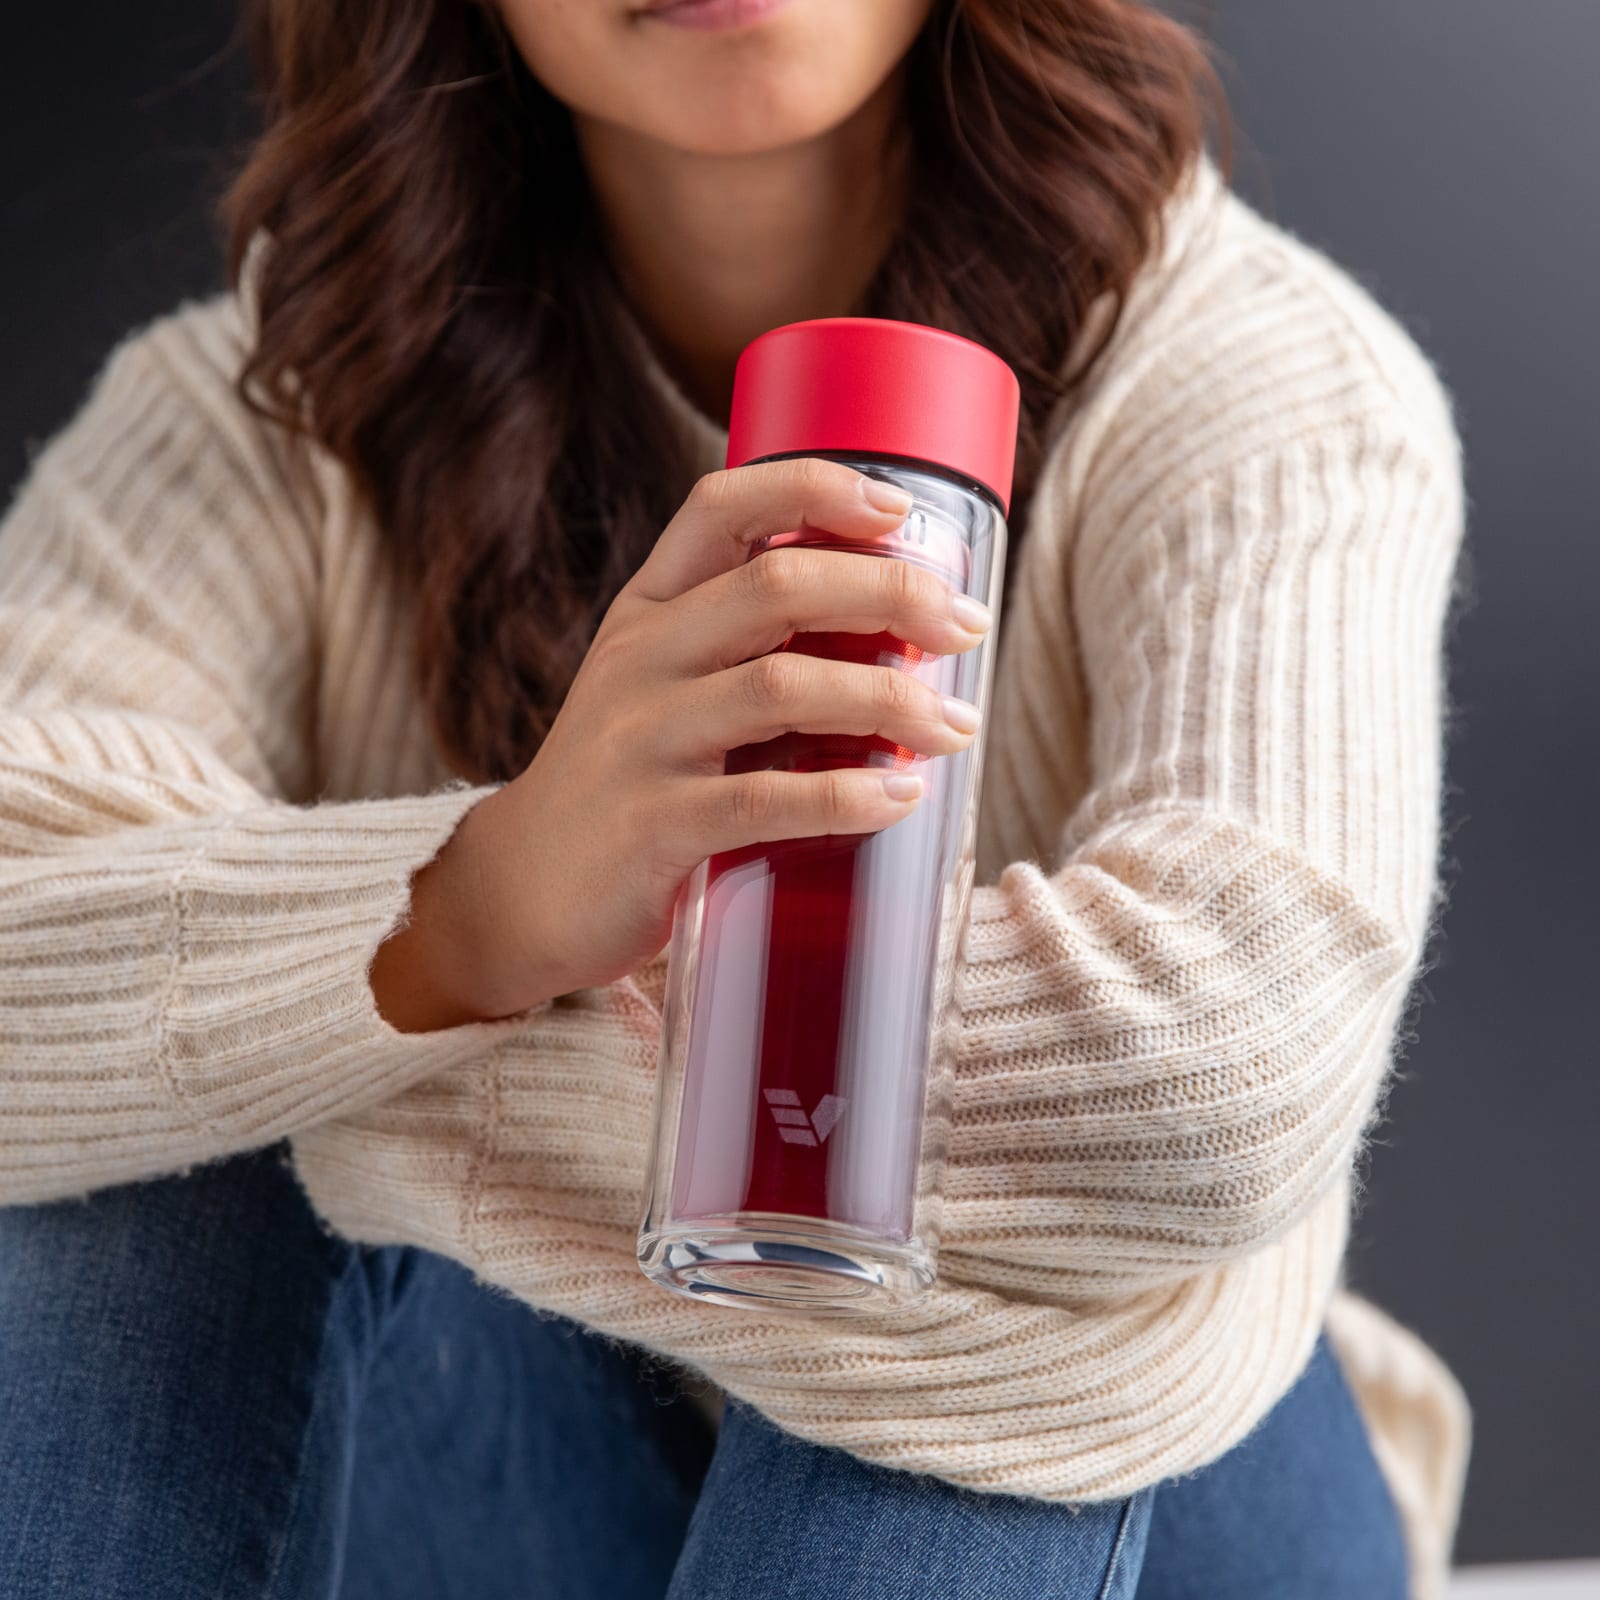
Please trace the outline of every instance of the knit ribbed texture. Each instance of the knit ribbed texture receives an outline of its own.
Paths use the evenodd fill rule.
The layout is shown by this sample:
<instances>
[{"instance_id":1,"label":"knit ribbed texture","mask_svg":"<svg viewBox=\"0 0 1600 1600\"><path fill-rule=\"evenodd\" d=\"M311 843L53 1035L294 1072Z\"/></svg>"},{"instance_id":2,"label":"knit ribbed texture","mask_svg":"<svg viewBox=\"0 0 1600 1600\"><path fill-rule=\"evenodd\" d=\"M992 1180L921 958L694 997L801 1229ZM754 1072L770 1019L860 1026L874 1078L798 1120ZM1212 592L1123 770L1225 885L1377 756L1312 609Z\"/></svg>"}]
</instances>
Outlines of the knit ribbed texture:
<instances>
[{"instance_id":1,"label":"knit ribbed texture","mask_svg":"<svg viewBox=\"0 0 1600 1600\"><path fill-rule=\"evenodd\" d=\"M1386 1082L1397 1021L1424 948L1434 901L1442 720L1441 635L1463 518L1459 452L1446 395L1411 339L1335 266L1230 196L1207 165L1172 203L1165 249L1142 272L1110 350L1058 420L1001 622L972 915L959 980L961 1019L940 1282L924 1303L863 1321L763 1314L696 1304L648 1284L633 1260L651 1112L664 962L499 1022L407 1037L378 1017L365 974L376 947L404 913L409 881L486 789L451 782L431 746L406 668L409 614L344 474L254 419L230 390L248 341L248 312L228 298L185 308L120 346L83 412L42 454L0 533L0 955L0 1200L33 1201L179 1167L291 1134L306 1189L330 1222L356 1238L434 1247L532 1302L675 1358L802 1436L974 1487L1071 1500L1119 1495L1212 1460L1246 1434L1294 1381L1328 1316L1409 1528L1417 1595L1435 1593L1449 1547L1468 1424L1459 1390L1426 1349L1339 1289L1355 1161ZM652 378L703 470L720 466L727 436L687 401L629 321Z\"/></svg>"}]
</instances>

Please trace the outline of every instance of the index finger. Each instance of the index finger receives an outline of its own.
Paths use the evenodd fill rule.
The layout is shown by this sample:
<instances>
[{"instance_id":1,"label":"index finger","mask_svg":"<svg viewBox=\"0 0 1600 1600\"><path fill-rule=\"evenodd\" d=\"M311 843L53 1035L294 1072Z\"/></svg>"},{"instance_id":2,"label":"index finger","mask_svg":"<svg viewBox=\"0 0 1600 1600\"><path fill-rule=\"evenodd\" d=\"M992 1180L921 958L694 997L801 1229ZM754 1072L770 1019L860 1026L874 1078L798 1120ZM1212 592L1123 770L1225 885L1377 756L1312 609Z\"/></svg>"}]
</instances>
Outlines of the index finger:
<instances>
[{"instance_id":1,"label":"index finger","mask_svg":"<svg viewBox=\"0 0 1600 1600\"><path fill-rule=\"evenodd\" d=\"M877 539L903 522L914 501L907 491L844 464L815 456L801 456L709 472L700 478L627 587L642 598L665 602L715 576L744 564L751 545L762 537L811 526L845 538Z\"/></svg>"}]
</instances>

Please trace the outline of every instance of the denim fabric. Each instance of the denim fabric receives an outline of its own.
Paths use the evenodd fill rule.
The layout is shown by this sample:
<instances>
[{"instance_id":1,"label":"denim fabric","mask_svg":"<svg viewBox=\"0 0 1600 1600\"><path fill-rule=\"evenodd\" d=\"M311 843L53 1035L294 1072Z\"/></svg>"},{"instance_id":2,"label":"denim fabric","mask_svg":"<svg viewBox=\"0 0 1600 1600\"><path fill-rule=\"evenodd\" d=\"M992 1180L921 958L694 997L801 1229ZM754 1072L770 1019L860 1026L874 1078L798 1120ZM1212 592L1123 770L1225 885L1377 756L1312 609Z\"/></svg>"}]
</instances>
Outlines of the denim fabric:
<instances>
[{"instance_id":1,"label":"denim fabric","mask_svg":"<svg viewBox=\"0 0 1600 1600\"><path fill-rule=\"evenodd\" d=\"M712 1464L694 1512L668 1594L670 1600L946 1600L978 1596L1004 1600L1133 1600L1154 1493L1074 1509L1021 1497L975 1493L923 1475L885 1468L788 1436L741 1402L730 1402Z\"/></svg>"},{"instance_id":2,"label":"denim fabric","mask_svg":"<svg viewBox=\"0 0 1600 1600\"><path fill-rule=\"evenodd\" d=\"M1181 1600L1186 1597L1400 1600L1406 1589L1398 1523L1338 1367L1324 1343L1300 1382L1251 1438L1201 1473L1118 1501L1073 1508L967 1490L808 1444L733 1401L718 1433L675 1391L670 1367L480 1286L458 1265L422 1251L352 1247L320 1228L278 1149L62 1204L0 1211L0 1594L8 1600L612 1600L897 1600Z\"/></svg>"}]
</instances>

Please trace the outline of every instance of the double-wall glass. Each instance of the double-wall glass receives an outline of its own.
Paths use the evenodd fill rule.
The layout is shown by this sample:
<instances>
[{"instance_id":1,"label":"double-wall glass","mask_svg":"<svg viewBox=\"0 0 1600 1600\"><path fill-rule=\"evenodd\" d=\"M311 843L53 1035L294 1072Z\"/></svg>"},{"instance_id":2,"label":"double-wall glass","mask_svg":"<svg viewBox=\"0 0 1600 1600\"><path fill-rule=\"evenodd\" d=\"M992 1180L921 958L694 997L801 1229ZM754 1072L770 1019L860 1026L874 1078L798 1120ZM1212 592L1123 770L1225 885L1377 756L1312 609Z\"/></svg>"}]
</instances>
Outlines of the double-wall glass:
<instances>
[{"instance_id":1,"label":"double-wall glass","mask_svg":"<svg viewBox=\"0 0 1600 1600\"><path fill-rule=\"evenodd\" d=\"M983 734L959 753L927 757L880 738L792 733L729 753L727 770L816 772L850 765L920 773L925 789L913 812L878 833L788 840L727 851L701 864L680 893L670 948L654 1136L638 1257L647 1276L673 1289L712 1300L804 1309L863 1307L916 1296L934 1279L955 1039L954 989L968 923ZM824 453L911 491L915 503L902 525L877 541L841 540L813 528L769 538L751 553L798 542L920 564L998 613L1007 538L1001 502L984 486L933 463L877 455ZM781 648L838 659L893 666L988 712L997 626L965 654L932 656L888 634L796 633Z\"/></svg>"}]
</instances>

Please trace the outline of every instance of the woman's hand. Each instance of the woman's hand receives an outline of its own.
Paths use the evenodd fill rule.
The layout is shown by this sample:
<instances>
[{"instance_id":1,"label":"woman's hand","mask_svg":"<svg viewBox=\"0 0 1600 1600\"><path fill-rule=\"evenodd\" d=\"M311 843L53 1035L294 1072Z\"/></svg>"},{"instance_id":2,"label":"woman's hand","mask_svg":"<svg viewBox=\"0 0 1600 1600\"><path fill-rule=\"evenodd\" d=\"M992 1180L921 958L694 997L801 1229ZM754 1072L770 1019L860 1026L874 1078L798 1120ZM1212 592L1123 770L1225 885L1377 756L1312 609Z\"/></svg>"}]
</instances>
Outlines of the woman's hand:
<instances>
[{"instance_id":1,"label":"woman's hand","mask_svg":"<svg viewBox=\"0 0 1600 1600\"><path fill-rule=\"evenodd\" d=\"M371 976L381 1010L396 1027L413 1030L517 1013L547 998L620 978L662 950L680 885L701 861L722 850L787 838L879 831L916 805L921 780L872 768L725 774L727 751L790 731L879 736L927 756L958 751L974 738L976 716L897 667L831 661L796 653L769 654L800 631L888 632L932 654L956 654L978 643L989 615L932 573L905 561L836 551L781 547L746 560L752 542L806 525L846 538L879 538L905 518L910 496L839 463L808 456L709 473L699 480L645 562L611 605L536 758L521 775L473 807L440 855L415 878L411 922L381 948Z\"/></svg>"}]
</instances>

